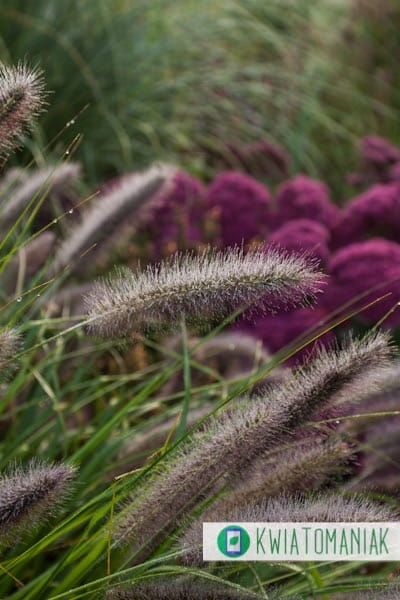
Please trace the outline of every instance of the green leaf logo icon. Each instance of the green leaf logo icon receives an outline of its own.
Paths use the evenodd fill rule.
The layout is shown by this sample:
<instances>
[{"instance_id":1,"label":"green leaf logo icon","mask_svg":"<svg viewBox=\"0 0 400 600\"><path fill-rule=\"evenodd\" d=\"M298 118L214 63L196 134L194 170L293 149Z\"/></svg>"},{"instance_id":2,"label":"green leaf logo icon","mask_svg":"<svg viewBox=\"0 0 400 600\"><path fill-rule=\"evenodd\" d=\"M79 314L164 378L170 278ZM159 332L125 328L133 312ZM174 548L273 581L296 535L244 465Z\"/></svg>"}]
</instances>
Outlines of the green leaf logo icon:
<instances>
[{"instance_id":1,"label":"green leaf logo icon","mask_svg":"<svg viewBox=\"0 0 400 600\"><path fill-rule=\"evenodd\" d=\"M217 540L217 546L220 552L227 557L231 558L233 560L242 556L247 552L250 546L250 537L247 531L243 527L236 525L231 525L223 528L219 533Z\"/></svg>"}]
</instances>

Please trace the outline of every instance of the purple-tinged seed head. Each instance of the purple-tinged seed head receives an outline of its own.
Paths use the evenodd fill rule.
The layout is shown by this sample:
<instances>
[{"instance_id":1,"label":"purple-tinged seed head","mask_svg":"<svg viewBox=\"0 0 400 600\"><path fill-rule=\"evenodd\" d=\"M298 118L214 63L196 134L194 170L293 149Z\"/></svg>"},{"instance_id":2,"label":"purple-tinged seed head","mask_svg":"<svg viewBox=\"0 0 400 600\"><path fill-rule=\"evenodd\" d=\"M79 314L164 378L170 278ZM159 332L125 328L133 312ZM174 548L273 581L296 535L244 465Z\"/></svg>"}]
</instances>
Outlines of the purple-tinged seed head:
<instances>
[{"instance_id":1,"label":"purple-tinged seed head","mask_svg":"<svg viewBox=\"0 0 400 600\"><path fill-rule=\"evenodd\" d=\"M245 253L239 247L220 251L208 249L197 255L191 253L175 255L154 266L150 265L142 272L136 273L126 269L114 278L97 283L87 299L88 315L90 322L90 331L94 334L107 337L127 336L133 331L144 331L156 328L166 328L178 324L183 316L191 323L204 325L232 314L236 309L257 306L257 310L268 311L309 302L319 290L324 277L317 269L313 261L271 250L266 252L261 249L251 250Z\"/></svg>"},{"instance_id":2,"label":"purple-tinged seed head","mask_svg":"<svg viewBox=\"0 0 400 600\"><path fill-rule=\"evenodd\" d=\"M0 481L0 537L2 543L13 543L23 534L37 528L57 512L71 490L71 485L76 469L70 465L62 464L50 464L32 461L26 468L16 468L1 476Z\"/></svg>"},{"instance_id":3,"label":"purple-tinged seed head","mask_svg":"<svg viewBox=\"0 0 400 600\"><path fill-rule=\"evenodd\" d=\"M10 66L0 63L0 155L5 156L21 144L22 137L31 130L36 118L41 112L43 108L45 95L43 77L41 71L30 68L22 62L15 66Z\"/></svg>"}]
</instances>

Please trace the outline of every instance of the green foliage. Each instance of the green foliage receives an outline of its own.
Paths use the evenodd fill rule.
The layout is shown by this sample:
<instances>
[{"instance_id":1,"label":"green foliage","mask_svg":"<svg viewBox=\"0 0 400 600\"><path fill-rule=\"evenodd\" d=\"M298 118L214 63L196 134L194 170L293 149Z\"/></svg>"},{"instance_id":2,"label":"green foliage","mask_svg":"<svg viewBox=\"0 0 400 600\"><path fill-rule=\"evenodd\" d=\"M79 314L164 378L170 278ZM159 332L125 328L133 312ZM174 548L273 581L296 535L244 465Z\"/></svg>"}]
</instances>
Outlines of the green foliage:
<instances>
[{"instance_id":1,"label":"green foliage","mask_svg":"<svg viewBox=\"0 0 400 600\"><path fill-rule=\"evenodd\" d=\"M13 63L27 55L45 69L48 86L54 91L51 108L25 151L40 164L47 155L46 144L57 137L65 124L69 126L51 147L57 160L79 130L85 138L74 157L83 159L92 181L163 158L177 157L192 169L212 175L217 156L223 157L227 143L238 143L268 135L285 145L294 157L294 169L303 168L314 174L323 174L334 184L348 167L354 135L369 133L372 126L386 134L399 99L390 79L382 97L367 83L371 75L379 80L382 64L391 74L395 61L379 47L389 34L395 48L398 35L391 23L395 16L363 12L363 20L354 26L354 39L379 42L371 48L375 70L367 72L364 53L344 44L332 55L350 22L349 4L337 2L240 0L232 1L102 0L65 2L2 0L0 16L6 25L0 35L1 58ZM183 349L176 351L144 338L132 349L108 341L97 343L87 338L85 317L50 316L48 305L66 273L48 282L47 264L23 287L24 277L17 277L18 295L9 299L5 289L1 289L0 330L17 326L25 345L17 350L17 370L0 389L0 467L2 474L13 462L27 464L31 458L64 462L77 467L77 483L56 521L50 520L0 554L0 597L15 600L57 600L102 597L109 586L194 573L206 580L224 580L262 594L264 586L281 585L283 597L321 598L337 592L364 588L367 580L358 563L312 564L234 564L211 572L181 566L170 536L148 559L135 564L130 555L115 545L110 532L120 506L143 490L144 479L156 473L169 454L179 449L188 435L190 411L210 406L212 414L262 381L283 360L295 352L296 344L231 381L198 362L182 322ZM20 249L29 242L32 221L47 193L41 188L1 240L0 281ZM139 469L133 455L131 469L121 452L126 443L164 422L174 423L165 440ZM393 565L387 564L368 574L368 586L385 583L393 574ZM182 389L166 391L164 386L177 377L183 379ZM198 342L200 346L223 328L225 323ZM207 384L195 385L197 374L208 376ZM79 113L76 124L70 122Z\"/></svg>"},{"instance_id":2,"label":"green foliage","mask_svg":"<svg viewBox=\"0 0 400 600\"><path fill-rule=\"evenodd\" d=\"M13 63L27 55L45 70L49 89L53 90L52 110L44 119L34 147L36 160L40 162L43 146L88 105L69 133L83 132L85 140L78 153L91 180L97 181L121 171L145 166L157 159L176 159L191 170L210 177L229 151L228 144L236 145L266 137L283 145L293 157L293 172L301 169L326 179L341 197L345 194L342 181L354 160L354 144L359 136L374 132L400 139L396 116L400 101L395 56L398 43L398 11L393 0L385 0L382 10L376 11L369 0L346 2L327 0L322 2L281 0L206 0L198 2L158 0L66 2L3 0L0 15L3 24L0 41L0 57Z\"/></svg>"}]
</instances>

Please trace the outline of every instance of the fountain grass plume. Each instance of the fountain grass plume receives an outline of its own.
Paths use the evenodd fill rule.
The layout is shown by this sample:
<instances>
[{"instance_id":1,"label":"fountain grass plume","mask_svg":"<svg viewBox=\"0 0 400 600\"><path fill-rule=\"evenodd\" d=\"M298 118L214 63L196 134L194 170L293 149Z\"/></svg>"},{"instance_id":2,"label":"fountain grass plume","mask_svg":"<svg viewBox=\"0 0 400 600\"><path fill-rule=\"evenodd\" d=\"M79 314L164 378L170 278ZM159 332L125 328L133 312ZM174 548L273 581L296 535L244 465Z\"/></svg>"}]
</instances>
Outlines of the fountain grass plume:
<instances>
[{"instance_id":1,"label":"fountain grass plume","mask_svg":"<svg viewBox=\"0 0 400 600\"><path fill-rule=\"evenodd\" d=\"M146 583L139 583L138 585L126 588L121 587L109 590L106 595L107 600L256 600L261 596L247 590L241 589L228 583L224 584L219 582L196 578L178 578L174 581L168 580L158 581Z\"/></svg>"},{"instance_id":2,"label":"fountain grass plume","mask_svg":"<svg viewBox=\"0 0 400 600\"><path fill-rule=\"evenodd\" d=\"M114 522L114 537L118 543L134 542L135 546L150 546L154 539L173 528L201 499L243 476L256 459L288 438L291 433L313 417L316 412L329 405L344 392L349 393L362 374L371 371L376 365L388 362L393 351L386 334L376 333L363 339L349 340L342 350L321 351L320 355L310 364L294 373L281 383L273 387L258 398L244 399L211 418L203 430L196 432L170 456L143 488L142 492L124 509Z\"/></svg>"},{"instance_id":3,"label":"fountain grass plume","mask_svg":"<svg viewBox=\"0 0 400 600\"><path fill-rule=\"evenodd\" d=\"M332 596L332 600L398 600L400 597L400 584L392 582L384 586L382 585L374 589L364 589L361 591L350 591L345 593L335 594Z\"/></svg>"},{"instance_id":4,"label":"fountain grass plume","mask_svg":"<svg viewBox=\"0 0 400 600\"><path fill-rule=\"evenodd\" d=\"M274 251L267 252L257 249L244 253L242 249L235 248L222 251L208 249L197 255L192 253L177 254L155 266L150 265L143 272L135 273L127 269L107 280L97 283L87 299L88 315L91 322L89 332L102 337L123 337L134 331L144 331L154 328L167 327L180 322L183 316L191 323L203 324L229 315L238 308L256 304L258 310L273 310L280 306L302 304L313 298L318 291L324 278L313 262L301 257L295 257Z\"/></svg>"},{"instance_id":5,"label":"fountain grass plume","mask_svg":"<svg viewBox=\"0 0 400 600\"><path fill-rule=\"evenodd\" d=\"M239 503L262 498L275 496L284 493L302 491L315 490L347 472L350 463L355 457L355 449L341 439L332 438L332 439L317 438L310 441L301 440L282 450L278 450L259 459L233 491L222 500L225 504Z\"/></svg>"},{"instance_id":6,"label":"fountain grass plume","mask_svg":"<svg viewBox=\"0 0 400 600\"><path fill-rule=\"evenodd\" d=\"M36 203L41 201L43 196L49 197L52 192L62 191L70 186L71 182L79 178L81 171L81 167L78 163L66 162L55 166L51 166L25 173L22 182L18 185L14 186L6 193L1 205L0 214L0 227L5 228L11 225L31 202L35 199L32 209L35 209Z\"/></svg>"},{"instance_id":7,"label":"fountain grass plume","mask_svg":"<svg viewBox=\"0 0 400 600\"><path fill-rule=\"evenodd\" d=\"M183 552L183 562L192 565L202 565L202 526L204 522L228 522L232 523L251 522L375 522L396 521L399 516L398 512L387 505L378 503L356 494L346 496L338 494L313 493L309 495L298 494L290 495L284 494L280 496L243 504L224 506L222 503L205 511L201 516L194 521L179 540L179 546Z\"/></svg>"},{"instance_id":8,"label":"fountain grass plume","mask_svg":"<svg viewBox=\"0 0 400 600\"><path fill-rule=\"evenodd\" d=\"M0 376L3 380L15 367L15 363L14 359L21 346L21 336L16 329L10 328L5 328L0 333Z\"/></svg>"},{"instance_id":9,"label":"fountain grass plume","mask_svg":"<svg viewBox=\"0 0 400 600\"><path fill-rule=\"evenodd\" d=\"M392 398L399 396L400 392L400 362L398 359L382 370L377 375L376 380L376 384L372 386L366 386L361 389L358 400L358 404L363 408L370 407L373 413L374 408L378 409L379 405L383 405Z\"/></svg>"},{"instance_id":10,"label":"fountain grass plume","mask_svg":"<svg viewBox=\"0 0 400 600\"><path fill-rule=\"evenodd\" d=\"M173 167L166 165L157 165L142 173L134 173L122 178L120 183L110 189L93 202L92 206L83 214L81 222L75 226L68 236L60 245L55 258L54 271L57 272L68 265L73 269L78 270L83 268L82 264L87 265L87 261L91 261L103 243L109 243L110 236L129 219L136 229L141 225L151 210L158 202L158 193L164 185L168 183L175 171ZM78 261L79 257L96 244L96 247L89 254L86 261Z\"/></svg>"},{"instance_id":11,"label":"fountain grass plume","mask_svg":"<svg viewBox=\"0 0 400 600\"><path fill-rule=\"evenodd\" d=\"M37 117L42 111L45 97L43 76L40 70L31 68L21 61L17 66L10 66L0 63L0 156L6 156L13 150L21 145L23 136L31 130Z\"/></svg>"},{"instance_id":12,"label":"fountain grass plume","mask_svg":"<svg viewBox=\"0 0 400 600\"><path fill-rule=\"evenodd\" d=\"M0 535L1 543L15 543L26 532L36 529L48 520L51 516L55 515L67 497L70 491L75 472L75 468L70 465L62 464L52 464L43 462L33 461L23 468L18 467L1 476L0 481Z\"/></svg>"}]
</instances>

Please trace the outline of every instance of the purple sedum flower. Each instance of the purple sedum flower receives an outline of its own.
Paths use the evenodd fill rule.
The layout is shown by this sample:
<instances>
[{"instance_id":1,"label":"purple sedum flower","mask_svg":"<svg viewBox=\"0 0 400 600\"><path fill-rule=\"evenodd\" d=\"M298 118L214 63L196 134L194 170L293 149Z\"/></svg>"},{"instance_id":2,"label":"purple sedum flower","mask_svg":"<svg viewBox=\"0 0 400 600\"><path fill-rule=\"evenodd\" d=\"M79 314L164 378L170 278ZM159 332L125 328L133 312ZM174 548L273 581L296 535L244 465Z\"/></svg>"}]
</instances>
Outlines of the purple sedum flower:
<instances>
[{"instance_id":1,"label":"purple sedum flower","mask_svg":"<svg viewBox=\"0 0 400 600\"><path fill-rule=\"evenodd\" d=\"M400 182L400 162L398 162L391 167L389 173L389 180L392 182Z\"/></svg>"},{"instance_id":2,"label":"purple sedum flower","mask_svg":"<svg viewBox=\"0 0 400 600\"><path fill-rule=\"evenodd\" d=\"M376 183L386 183L393 180L391 174L392 166L400 161L400 149L384 138L374 135L364 137L361 141L360 146L361 163L359 172L352 174L349 182L357 187L364 187Z\"/></svg>"},{"instance_id":3,"label":"purple sedum flower","mask_svg":"<svg viewBox=\"0 0 400 600\"><path fill-rule=\"evenodd\" d=\"M272 198L268 189L263 185L251 177L239 172L232 171L221 173L210 185L207 196L207 205L216 217L222 246L229 246L245 244L257 239L263 240L270 227Z\"/></svg>"},{"instance_id":4,"label":"purple sedum flower","mask_svg":"<svg viewBox=\"0 0 400 600\"><path fill-rule=\"evenodd\" d=\"M384 138L376 135L365 136L361 141L361 156L365 162L377 167L382 166L386 166L394 163L400 161L400 149Z\"/></svg>"},{"instance_id":5,"label":"purple sedum flower","mask_svg":"<svg viewBox=\"0 0 400 600\"><path fill-rule=\"evenodd\" d=\"M276 225L279 226L290 220L299 219L310 219L320 223L329 228L333 226L337 219L338 215L338 208L331 202L329 192L327 186L322 182L311 178L301 174L279 186L276 198L277 213L276 218Z\"/></svg>"},{"instance_id":6,"label":"purple sedum flower","mask_svg":"<svg viewBox=\"0 0 400 600\"><path fill-rule=\"evenodd\" d=\"M390 292L391 295L359 314L359 319L371 325L385 316L393 307L393 311L384 322L386 326L395 326L400 324L400 310L395 308L396 303L400 301L400 244L379 238L375 238L367 241L351 244L333 254L330 263L330 282L324 301L329 302L332 310L337 308L341 305L354 299L360 295L364 295L351 308L362 306L381 297Z\"/></svg>"},{"instance_id":7,"label":"purple sedum flower","mask_svg":"<svg viewBox=\"0 0 400 600\"><path fill-rule=\"evenodd\" d=\"M158 259L177 250L195 245L203 240L202 225L204 214L204 203L205 189L201 182L184 171L178 171L171 185L160 199L150 221L146 223L145 230L149 235L152 243L152 258Z\"/></svg>"},{"instance_id":8,"label":"purple sedum flower","mask_svg":"<svg viewBox=\"0 0 400 600\"><path fill-rule=\"evenodd\" d=\"M330 253L329 249L330 233L327 228L318 222L307 219L296 219L288 222L272 233L268 240L269 244L283 248L291 253L300 254L305 254L317 258L322 266L327 265Z\"/></svg>"},{"instance_id":9,"label":"purple sedum flower","mask_svg":"<svg viewBox=\"0 0 400 600\"><path fill-rule=\"evenodd\" d=\"M400 184L395 182L390 184L377 184L351 200L342 213L333 231L333 238L335 247L345 246L349 243L359 241L376 236L394 240L400 240Z\"/></svg>"}]
</instances>

